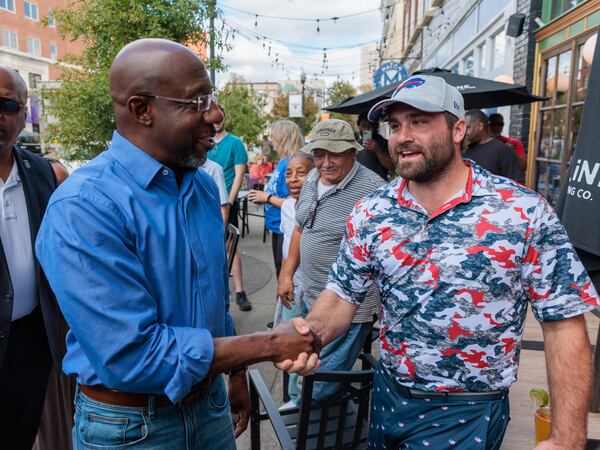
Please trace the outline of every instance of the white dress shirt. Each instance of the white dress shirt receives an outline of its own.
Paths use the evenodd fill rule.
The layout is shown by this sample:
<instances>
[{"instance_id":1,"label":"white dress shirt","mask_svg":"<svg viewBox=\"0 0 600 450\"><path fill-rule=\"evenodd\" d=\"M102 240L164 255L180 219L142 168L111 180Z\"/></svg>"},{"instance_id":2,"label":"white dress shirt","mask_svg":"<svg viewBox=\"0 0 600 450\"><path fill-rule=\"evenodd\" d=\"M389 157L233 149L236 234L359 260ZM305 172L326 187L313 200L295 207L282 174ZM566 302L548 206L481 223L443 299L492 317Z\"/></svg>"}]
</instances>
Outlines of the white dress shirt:
<instances>
[{"instance_id":1,"label":"white dress shirt","mask_svg":"<svg viewBox=\"0 0 600 450\"><path fill-rule=\"evenodd\" d=\"M14 292L14 300L12 314L13 321L21 318L31 313L37 305L35 267L31 239L28 213L24 191L16 162L14 159L12 169L5 183L0 177L0 238L8 264L9 271Z\"/></svg>"}]
</instances>

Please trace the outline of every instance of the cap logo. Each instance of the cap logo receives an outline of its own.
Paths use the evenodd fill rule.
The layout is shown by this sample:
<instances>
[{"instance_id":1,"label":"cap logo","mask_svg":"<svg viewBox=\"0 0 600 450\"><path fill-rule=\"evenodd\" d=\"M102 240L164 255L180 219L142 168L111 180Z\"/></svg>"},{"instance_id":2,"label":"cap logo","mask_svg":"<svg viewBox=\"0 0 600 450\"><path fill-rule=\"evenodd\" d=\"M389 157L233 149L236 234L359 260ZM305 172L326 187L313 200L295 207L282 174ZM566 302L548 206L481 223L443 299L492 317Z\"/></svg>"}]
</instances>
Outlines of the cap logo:
<instances>
[{"instance_id":1,"label":"cap logo","mask_svg":"<svg viewBox=\"0 0 600 450\"><path fill-rule=\"evenodd\" d=\"M397 93L406 88L406 89L410 89L423 85L427 81L421 78L410 78L397 87L392 96L393 97L395 97Z\"/></svg>"},{"instance_id":2,"label":"cap logo","mask_svg":"<svg viewBox=\"0 0 600 450\"><path fill-rule=\"evenodd\" d=\"M337 130L333 128L320 128L314 133L323 136L328 136L332 134L336 134Z\"/></svg>"},{"instance_id":3,"label":"cap logo","mask_svg":"<svg viewBox=\"0 0 600 450\"><path fill-rule=\"evenodd\" d=\"M456 100L454 100L453 105L456 110L460 110L460 107Z\"/></svg>"}]
</instances>

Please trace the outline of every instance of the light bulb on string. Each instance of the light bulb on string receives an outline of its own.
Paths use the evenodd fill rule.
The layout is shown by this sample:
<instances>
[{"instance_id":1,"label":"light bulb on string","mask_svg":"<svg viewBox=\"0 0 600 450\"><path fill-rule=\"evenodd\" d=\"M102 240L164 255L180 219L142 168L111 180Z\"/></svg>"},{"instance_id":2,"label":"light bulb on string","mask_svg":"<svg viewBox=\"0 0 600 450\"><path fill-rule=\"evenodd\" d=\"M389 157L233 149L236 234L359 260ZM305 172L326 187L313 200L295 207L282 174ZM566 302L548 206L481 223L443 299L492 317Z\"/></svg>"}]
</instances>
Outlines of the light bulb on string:
<instances>
[{"instance_id":1,"label":"light bulb on string","mask_svg":"<svg viewBox=\"0 0 600 450\"><path fill-rule=\"evenodd\" d=\"M320 19L316 19L317 25L317 33L321 32L320 31Z\"/></svg>"},{"instance_id":2,"label":"light bulb on string","mask_svg":"<svg viewBox=\"0 0 600 450\"><path fill-rule=\"evenodd\" d=\"M258 21L257 23L258 19L258 15L255 15L255 21L254 26L257 27L258 25Z\"/></svg>"}]
</instances>

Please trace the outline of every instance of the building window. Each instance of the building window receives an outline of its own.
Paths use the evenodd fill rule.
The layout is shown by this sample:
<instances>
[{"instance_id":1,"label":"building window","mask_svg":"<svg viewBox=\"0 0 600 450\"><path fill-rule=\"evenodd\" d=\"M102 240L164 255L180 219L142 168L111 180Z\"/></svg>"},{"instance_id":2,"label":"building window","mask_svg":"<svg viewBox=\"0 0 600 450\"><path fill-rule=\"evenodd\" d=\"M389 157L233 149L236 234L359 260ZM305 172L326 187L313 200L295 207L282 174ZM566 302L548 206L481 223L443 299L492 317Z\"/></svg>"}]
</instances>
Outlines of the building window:
<instances>
[{"instance_id":1,"label":"building window","mask_svg":"<svg viewBox=\"0 0 600 450\"><path fill-rule=\"evenodd\" d=\"M56 61L58 58L58 51L57 44L55 43L50 43L50 59L54 61Z\"/></svg>"},{"instance_id":2,"label":"building window","mask_svg":"<svg viewBox=\"0 0 600 450\"><path fill-rule=\"evenodd\" d=\"M29 73L29 88L32 89L37 89L39 86L42 80L42 78L40 74L33 73Z\"/></svg>"},{"instance_id":3,"label":"building window","mask_svg":"<svg viewBox=\"0 0 600 450\"><path fill-rule=\"evenodd\" d=\"M41 44L40 39L36 38L28 37L26 38L27 48L27 53L37 56L41 56Z\"/></svg>"},{"instance_id":4,"label":"building window","mask_svg":"<svg viewBox=\"0 0 600 450\"><path fill-rule=\"evenodd\" d=\"M25 17L35 21L39 20L38 12L38 8L37 4L34 3L27 0L24 0L24 13Z\"/></svg>"},{"instance_id":5,"label":"building window","mask_svg":"<svg viewBox=\"0 0 600 450\"><path fill-rule=\"evenodd\" d=\"M463 61L463 74L469 76L474 76L475 62L473 53L470 53Z\"/></svg>"},{"instance_id":6,"label":"building window","mask_svg":"<svg viewBox=\"0 0 600 450\"><path fill-rule=\"evenodd\" d=\"M17 50L18 48L18 36L16 32L8 30L4 29L0 30L1 36L1 43L2 47L9 48Z\"/></svg>"},{"instance_id":7,"label":"building window","mask_svg":"<svg viewBox=\"0 0 600 450\"><path fill-rule=\"evenodd\" d=\"M52 10L50 10L49 9L47 18L48 24L48 26L54 28L56 27L54 15Z\"/></svg>"},{"instance_id":8,"label":"building window","mask_svg":"<svg viewBox=\"0 0 600 450\"><path fill-rule=\"evenodd\" d=\"M546 23L558 17L569 10L573 8L585 0L544 0L542 8L543 10L543 16L542 20Z\"/></svg>"},{"instance_id":9,"label":"building window","mask_svg":"<svg viewBox=\"0 0 600 450\"><path fill-rule=\"evenodd\" d=\"M491 69L494 69L503 66L505 62L506 38L505 34L502 30L491 38L493 53L491 61Z\"/></svg>"},{"instance_id":10,"label":"building window","mask_svg":"<svg viewBox=\"0 0 600 450\"><path fill-rule=\"evenodd\" d=\"M454 33L452 38L453 40L453 48L456 53L458 51L462 48L472 40L476 35L476 21L477 19L476 10L473 10L467 17Z\"/></svg>"},{"instance_id":11,"label":"building window","mask_svg":"<svg viewBox=\"0 0 600 450\"><path fill-rule=\"evenodd\" d=\"M543 95L549 98L539 108L536 130L537 142L535 188L554 205L558 199L561 183L567 173L570 160L576 145L591 66L585 60L582 53L583 45L591 33L573 40L543 56L541 85Z\"/></svg>"},{"instance_id":12,"label":"building window","mask_svg":"<svg viewBox=\"0 0 600 450\"><path fill-rule=\"evenodd\" d=\"M448 39L439 49L437 53L437 62L440 66L440 67L448 62L448 61L452 56L452 40Z\"/></svg>"},{"instance_id":13,"label":"building window","mask_svg":"<svg viewBox=\"0 0 600 450\"><path fill-rule=\"evenodd\" d=\"M488 57L487 53L487 42L484 41L481 45L478 46L478 75L480 76L487 71L487 58Z\"/></svg>"},{"instance_id":14,"label":"building window","mask_svg":"<svg viewBox=\"0 0 600 450\"><path fill-rule=\"evenodd\" d=\"M478 11L477 30L480 31L486 27L491 20L495 17L508 5L509 1L507 0L482 0L478 7Z\"/></svg>"},{"instance_id":15,"label":"building window","mask_svg":"<svg viewBox=\"0 0 600 450\"><path fill-rule=\"evenodd\" d=\"M15 5L14 0L0 0L0 9L9 10L7 11L15 12Z\"/></svg>"}]
</instances>

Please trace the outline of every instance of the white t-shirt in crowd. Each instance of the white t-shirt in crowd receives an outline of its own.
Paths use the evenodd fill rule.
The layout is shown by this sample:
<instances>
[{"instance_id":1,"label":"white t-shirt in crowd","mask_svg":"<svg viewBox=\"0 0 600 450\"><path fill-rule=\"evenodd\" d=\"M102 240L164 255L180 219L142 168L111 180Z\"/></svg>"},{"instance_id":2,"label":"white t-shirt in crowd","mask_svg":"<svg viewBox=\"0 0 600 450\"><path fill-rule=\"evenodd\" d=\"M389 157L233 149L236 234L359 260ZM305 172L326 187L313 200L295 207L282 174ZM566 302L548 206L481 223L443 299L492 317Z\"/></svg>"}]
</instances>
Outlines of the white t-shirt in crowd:
<instances>
[{"instance_id":1,"label":"white t-shirt in crowd","mask_svg":"<svg viewBox=\"0 0 600 450\"><path fill-rule=\"evenodd\" d=\"M220 204L223 205L229 204L227 189L225 184L224 175L224 171L220 165L212 161L207 159L205 163L200 167L203 169L212 177L218 187L220 199Z\"/></svg>"},{"instance_id":2,"label":"white t-shirt in crowd","mask_svg":"<svg viewBox=\"0 0 600 450\"><path fill-rule=\"evenodd\" d=\"M281 207L281 221L280 228L283 233L282 255L284 259L288 258L292 235L296 226L296 198L290 197L285 199ZM301 279L301 271L299 266L294 275L294 281L297 286Z\"/></svg>"},{"instance_id":3,"label":"white t-shirt in crowd","mask_svg":"<svg viewBox=\"0 0 600 450\"><path fill-rule=\"evenodd\" d=\"M284 259L287 259L289 254L289 248L291 243L291 239L296 225L295 216L296 211L295 210L296 198L290 197L285 199L281 207L281 221L280 228L283 233L282 255Z\"/></svg>"},{"instance_id":4,"label":"white t-shirt in crowd","mask_svg":"<svg viewBox=\"0 0 600 450\"><path fill-rule=\"evenodd\" d=\"M317 185L317 194L319 199L323 197L323 195L334 188L338 184L327 185L323 184L322 180L320 178Z\"/></svg>"}]
</instances>

